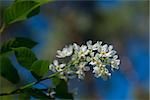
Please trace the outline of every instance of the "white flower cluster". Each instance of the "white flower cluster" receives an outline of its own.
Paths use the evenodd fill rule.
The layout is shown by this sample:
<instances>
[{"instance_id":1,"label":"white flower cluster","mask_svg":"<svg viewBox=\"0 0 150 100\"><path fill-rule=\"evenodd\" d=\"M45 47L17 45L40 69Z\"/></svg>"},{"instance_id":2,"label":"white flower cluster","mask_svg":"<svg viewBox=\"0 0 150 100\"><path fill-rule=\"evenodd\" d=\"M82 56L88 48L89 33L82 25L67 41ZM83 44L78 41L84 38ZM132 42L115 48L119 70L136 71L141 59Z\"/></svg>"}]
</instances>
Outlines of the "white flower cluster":
<instances>
[{"instance_id":1,"label":"white flower cluster","mask_svg":"<svg viewBox=\"0 0 150 100\"><path fill-rule=\"evenodd\" d=\"M62 49L62 51L60 50L57 51L57 53L56 57L59 58L63 58L70 57L70 60L66 63L59 64L58 61L59 60L55 60L54 59L53 64L50 64L49 69L54 72L60 72L62 78L68 78L76 76L80 79L83 79L85 75L85 71L90 71L88 70L92 69L95 77L101 77L105 79L112 75L111 74L110 71L113 71L113 69L117 69L119 68L120 60L118 59L118 55L116 55L116 51L114 50L112 45L110 45L104 44L103 46L101 41L98 41L94 44L92 44L92 41L87 41L86 45L82 45L80 46L75 43L74 44L67 47L67 46Z\"/></svg>"}]
</instances>

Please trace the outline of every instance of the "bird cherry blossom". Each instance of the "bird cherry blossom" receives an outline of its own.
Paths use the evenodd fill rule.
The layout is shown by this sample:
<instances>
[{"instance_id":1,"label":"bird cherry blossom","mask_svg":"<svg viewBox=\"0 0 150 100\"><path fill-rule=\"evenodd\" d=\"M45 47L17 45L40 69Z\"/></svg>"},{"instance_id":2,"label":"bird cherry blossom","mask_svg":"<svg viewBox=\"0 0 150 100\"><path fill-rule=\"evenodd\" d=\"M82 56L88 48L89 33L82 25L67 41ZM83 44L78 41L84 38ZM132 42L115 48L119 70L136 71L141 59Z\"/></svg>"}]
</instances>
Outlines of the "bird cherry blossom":
<instances>
[{"instance_id":1,"label":"bird cherry blossom","mask_svg":"<svg viewBox=\"0 0 150 100\"><path fill-rule=\"evenodd\" d=\"M102 41L97 41L97 42L93 44L91 40L90 40L86 42L86 45L81 45L81 46L75 43L71 44L73 45L66 46L61 50L57 50L57 54L56 57L59 58L64 58L68 57L72 58L68 61L64 63L59 64L59 60L55 60L54 59L53 64L50 64L49 69L53 72L61 72L62 77L67 79L68 78L72 78L76 77L80 79L84 79L86 70L87 71L92 70L93 73L96 78L101 77L104 79L106 79L111 76L111 72L115 69L119 69L120 61L118 58L117 52L114 50L112 45L104 44L103 45Z\"/></svg>"}]
</instances>

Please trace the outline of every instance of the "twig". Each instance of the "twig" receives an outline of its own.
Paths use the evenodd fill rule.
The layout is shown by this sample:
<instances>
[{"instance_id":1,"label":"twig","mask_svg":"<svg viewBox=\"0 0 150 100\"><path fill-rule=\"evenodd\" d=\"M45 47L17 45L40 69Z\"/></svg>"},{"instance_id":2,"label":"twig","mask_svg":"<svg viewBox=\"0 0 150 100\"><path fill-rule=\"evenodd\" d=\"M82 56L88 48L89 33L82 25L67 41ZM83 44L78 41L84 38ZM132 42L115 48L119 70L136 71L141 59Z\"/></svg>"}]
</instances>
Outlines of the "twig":
<instances>
[{"instance_id":1,"label":"twig","mask_svg":"<svg viewBox=\"0 0 150 100\"><path fill-rule=\"evenodd\" d=\"M5 28L5 24L2 24L1 28L0 29L0 34L2 34L2 33Z\"/></svg>"},{"instance_id":2,"label":"twig","mask_svg":"<svg viewBox=\"0 0 150 100\"><path fill-rule=\"evenodd\" d=\"M61 72L56 72L58 73L55 73L45 78L39 80L35 82L30 83L24 86L12 91L8 93L1 93L0 96L12 95L17 94L21 92L25 89L33 86L41 82L42 81L49 79L59 74Z\"/></svg>"}]
</instances>

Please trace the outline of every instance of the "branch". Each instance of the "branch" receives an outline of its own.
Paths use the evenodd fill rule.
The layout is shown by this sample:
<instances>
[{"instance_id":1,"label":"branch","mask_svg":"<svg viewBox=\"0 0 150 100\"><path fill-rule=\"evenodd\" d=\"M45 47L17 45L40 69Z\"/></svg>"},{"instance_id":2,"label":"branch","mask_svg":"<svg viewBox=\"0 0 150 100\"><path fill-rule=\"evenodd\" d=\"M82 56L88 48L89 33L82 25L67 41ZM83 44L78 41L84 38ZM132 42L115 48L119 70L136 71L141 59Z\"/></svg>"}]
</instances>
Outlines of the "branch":
<instances>
[{"instance_id":1,"label":"branch","mask_svg":"<svg viewBox=\"0 0 150 100\"><path fill-rule=\"evenodd\" d=\"M60 73L61 72L56 72L58 73L55 73L45 78L39 80L35 82L30 83L24 86L12 91L8 93L1 93L0 96L12 95L17 94L23 92L24 89L31 87L41 82L42 81L52 78Z\"/></svg>"},{"instance_id":2,"label":"branch","mask_svg":"<svg viewBox=\"0 0 150 100\"><path fill-rule=\"evenodd\" d=\"M1 28L0 26L0 35L1 35L5 28L5 24L2 24Z\"/></svg>"}]
</instances>

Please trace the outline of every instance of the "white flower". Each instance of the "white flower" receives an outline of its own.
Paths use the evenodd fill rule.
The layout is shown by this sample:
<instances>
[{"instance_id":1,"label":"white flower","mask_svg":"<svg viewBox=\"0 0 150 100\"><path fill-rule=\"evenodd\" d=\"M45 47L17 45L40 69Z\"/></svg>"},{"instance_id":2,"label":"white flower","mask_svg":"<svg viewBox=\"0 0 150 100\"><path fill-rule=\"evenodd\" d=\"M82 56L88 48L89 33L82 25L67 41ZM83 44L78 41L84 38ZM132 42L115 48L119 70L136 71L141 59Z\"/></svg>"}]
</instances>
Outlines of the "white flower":
<instances>
[{"instance_id":1,"label":"white flower","mask_svg":"<svg viewBox=\"0 0 150 100\"><path fill-rule=\"evenodd\" d=\"M83 45L80 47L80 50L78 54L82 57L83 57L88 54L89 50L88 51L87 46Z\"/></svg>"},{"instance_id":2,"label":"white flower","mask_svg":"<svg viewBox=\"0 0 150 100\"><path fill-rule=\"evenodd\" d=\"M117 51L113 50L113 46L111 45L109 45L107 54L106 55L107 57L111 57L115 55L117 53L115 52Z\"/></svg>"},{"instance_id":3,"label":"white flower","mask_svg":"<svg viewBox=\"0 0 150 100\"><path fill-rule=\"evenodd\" d=\"M74 51L75 53L79 58L84 57L89 53L89 51L86 45L82 45L81 47L74 43Z\"/></svg>"},{"instance_id":4,"label":"white flower","mask_svg":"<svg viewBox=\"0 0 150 100\"><path fill-rule=\"evenodd\" d=\"M84 71L83 70L79 70L75 73L77 74L79 79L84 79L85 75Z\"/></svg>"},{"instance_id":5,"label":"white flower","mask_svg":"<svg viewBox=\"0 0 150 100\"><path fill-rule=\"evenodd\" d=\"M54 72L59 72L63 71L63 70L66 65L67 64L60 64L59 65L58 60L54 60L53 63L54 64L50 64L49 69Z\"/></svg>"},{"instance_id":6,"label":"white flower","mask_svg":"<svg viewBox=\"0 0 150 100\"><path fill-rule=\"evenodd\" d=\"M114 58L111 60L111 64L112 70L115 69L119 69L120 61L118 58L117 60L118 56L116 55L112 57Z\"/></svg>"},{"instance_id":7,"label":"white flower","mask_svg":"<svg viewBox=\"0 0 150 100\"><path fill-rule=\"evenodd\" d=\"M116 53L116 51L111 49L113 49L113 46L111 45L107 46L109 45L106 44L102 46L101 47L98 51L99 51L101 57L113 57Z\"/></svg>"},{"instance_id":8,"label":"white flower","mask_svg":"<svg viewBox=\"0 0 150 100\"><path fill-rule=\"evenodd\" d=\"M56 57L61 58L62 58L72 55L73 51L73 47L70 45L68 48L66 45L65 49L64 47L62 51L58 50L57 49L57 53Z\"/></svg>"},{"instance_id":9,"label":"white flower","mask_svg":"<svg viewBox=\"0 0 150 100\"><path fill-rule=\"evenodd\" d=\"M80 46L75 43L73 45L75 51L79 51Z\"/></svg>"},{"instance_id":10,"label":"white flower","mask_svg":"<svg viewBox=\"0 0 150 100\"><path fill-rule=\"evenodd\" d=\"M109 45L108 50L111 51L112 51L113 47L112 45Z\"/></svg>"},{"instance_id":11,"label":"white flower","mask_svg":"<svg viewBox=\"0 0 150 100\"><path fill-rule=\"evenodd\" d=\"M92 41L90 40L86 42L88 49L90 49L91 51L93 44L92 46Z\"/></svg>"},{"instance_id":12,"label":"white flower","mask_svg":"<svg viewBox=\"0 0 150 100\"><path fill-rule=\"evenodd\" d=\"M97 66L93 67L93 72L95 75L95 77L99 78L97 77L101 77L104 78L108 76L111 76L111 72L110 74L108 70L105 66L106 65L99 65L101 66Z\"/></svg>"},{"instance_id":13,"label":"white flower","mask_svg":"<svg viewBox=\"0 0 150 100\"><path fill-rule=\"evenodd\" d=\"M65 58L63 57L71 56L71 59L68 60L70 61L65 64L59 64L57 60L54 60L53 64L50 65L49 68L51 70L54 72L61 72L60 74L61 78L65 79L76 76L80 79L84 79L85 75L85 71L89 71L90 69L90 67L92 67L95 77L101 77L105 79L106 78L110 76L111 76L111 74L110 72L114 70L112 69L119 69L120 61L118 58L118 55L116 55L116 51L114 50L112 45L110 45L104 44L103 46L101 41L98 41L94 44L93 45L91 40L90 40L86 42L86 45L81 45L81 46L75 43L74 43L68 47L63 48L62 51L58 50L56 56L59 58ZM108 68L109 67L111 68ZM109 70L110 69L112 70Z\"/></svg>"},{"instance_id":14,"label":"white flower","mask_svg":"<svg viewBox=\"0 0 150 100\"><path fill-rule=\"evenodd\" d=\"M92 46L92 50L99 50L101 47L102 42L101 41L97 41L97 43L96 43Z\"/></svg>"},{"instance_id":15,"label":"white flower","mask_svg":"<svg viewBox=\"0 0 150 100\"><path fill-rule=\"evenodd\" d=\"M92 65L101 65L102 63L100 59L100 54L96 53L94 57L93 55L89 64Z\"/></svg>"},{"instance_id":16,"label":"white flower","mask_svg":"<svg viewBox=\"0 0 150 100\"><path fill-rule=\"evenodd\" d=\"M89 66L86 66L87 62L80 62L78 68L83 70L84 71L89 71L90 70Z\"/></svg>"},{"instance_id":17,"label":"white flower","mask_svg":"<svg viewBox=\"0 0 150 100\"><path fill-rule=\"evenodd\" d=\"M98 49L98 50L100 54L101 57L107 57L108 47L108 45L106 44L102 46L100 47L102 48Z\"/></svg>"},{"instance_id":18,"label":"white flower","mask_svg":"<svg viewBox=\"0 0 150 100\"><path fill-rule=\"evenodd\" d=\"M79 79L83 79L85 75L84 71L89 71L90 69L90 67L85 65L88 63L87 62L81 62L81 64L80 62L78 66L76 66L77 68L76 74L77 74Z\"/></svg>"},{"instance_id":19,"label":"white flower","mask_svg":"<svg viewBox=\"0 0 150 100\"><path fill-rule=\"evenodd\" d=\"M46 93L46 95L51 97L54 98L54 95L57 93L54 91L49 92L51 93Z\"/></svg>"}]
</instances>

